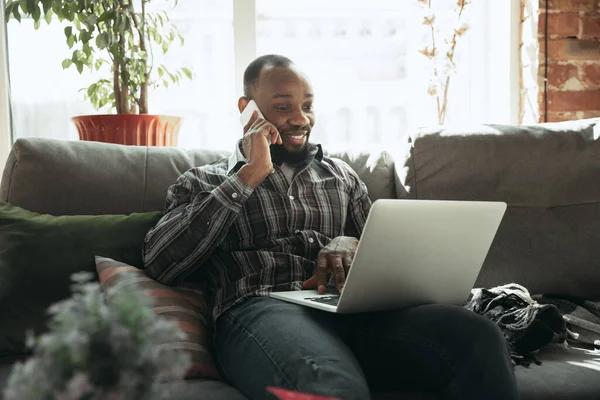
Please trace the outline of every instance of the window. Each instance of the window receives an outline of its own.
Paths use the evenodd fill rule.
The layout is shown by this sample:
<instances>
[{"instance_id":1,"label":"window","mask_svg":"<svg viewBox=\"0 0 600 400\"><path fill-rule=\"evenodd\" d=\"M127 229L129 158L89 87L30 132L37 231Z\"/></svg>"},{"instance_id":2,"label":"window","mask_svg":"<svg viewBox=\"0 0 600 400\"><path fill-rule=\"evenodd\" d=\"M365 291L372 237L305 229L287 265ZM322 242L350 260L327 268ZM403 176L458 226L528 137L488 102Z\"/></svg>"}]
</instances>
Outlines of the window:
<instances>
[{"instance_id":1,"label":"window","mask_svg":"<svg viewBox=\"0 0 600 400\"><path fill-rule=\"evenodd\" d=\"M172 1L159 0L149 3L154 10L167 10L171 18L187 41L183 47L174 44L165 56L159 51L154 52L155 66L163 63L170 67L191 66L196 77L191 81L185 81L180 85L151 91L149 100L150 112L160 114L172 114L184 117L185 122L180 133L180 146L185 147L218 147L219 134L213 134L223 129L222 122L231 118L234 93L233 70L233 52L232 1L214 0L197 0L193 2L179 2L178 8L172 9ZM96 77L88 75L79 75L75 69L62 70L61 61L71 56L65 43L63 26L55 21L47 26L44 22L36 32L31 21L19 22L12 20L7 25L11 91L11 102L13 110L13 129L16 138L41 136L60 139L77 140L77 133L70 118L76 115L97 112L83 98L79 90L89 85Z\"/></svg>"},{"instance_id":2,"label":"window","mask_svg":"<svg viewBox=\"0 0 600 400\"><path fill-rule=\"evenodd\" d=\"M318 123L313 132L313 140L321 142L331 150L341 148L395 146L416 126L437 124L432 99L426 94L429 77L425 69L427 61L418 51L427 38L422 23L423 14L417 0L197 0L181 2L168 13L186 39L184 48L173 47L165 58L156 53L156 61L167 65L192 67L195 80L151 92L149 112L184 116L179 145L186 148L231 149L241 133L237 117L237 98L241 93L242 72L248 62L258 55L276 53L287 55L307 71L315 87ZM6 27L14 138L39 136L76 141L77 135L70 118L75 115L95 112L79 92L92 78L61 68L61 61L70 55L64 41L63 27L55 21L35 32L32 21L10 21ZM469 6L472 28L458 45L458 72L451 82L451 100L447 123L516 123L518 102L517 59L513 56L518 53L518 0L505 1L473 0ZM163 10L172 2L156 0L149 4ZM0 100L8 95L8 86L1 86ZM0 52L0 61L6 62L6 55ZM0 139L9 137L5 128Z\"/></svg>"}]
</instances>

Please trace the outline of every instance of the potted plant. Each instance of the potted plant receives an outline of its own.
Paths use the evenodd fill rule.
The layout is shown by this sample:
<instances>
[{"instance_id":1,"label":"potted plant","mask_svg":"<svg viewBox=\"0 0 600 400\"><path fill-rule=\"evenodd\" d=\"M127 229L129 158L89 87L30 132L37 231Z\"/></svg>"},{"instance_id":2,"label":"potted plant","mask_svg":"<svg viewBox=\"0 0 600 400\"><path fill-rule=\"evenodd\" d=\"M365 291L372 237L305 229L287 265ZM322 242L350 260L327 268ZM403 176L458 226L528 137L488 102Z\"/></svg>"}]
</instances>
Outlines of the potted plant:
<instances>
[{"instance_id":1,"label":"potted plant","mask_svg":"<svg viewBox=\"0 0 600 400\"><path fill-rule=\"evenodd\" d=\"M154 313L150 307L152 299L140 289L134 288L117 292L108 304L100 285L91 273L81 272L72 275L73 296L49 307L49 330L38 337L29 334L28 343L34 353L27 361L14 364L3 391L4 400L40 400L51 399L74 400L112 400L169 398L168 386L160 383L183 380L191 362L189 355L182 350L163 345L175 339L180 340L185 337L176 322Z\"/></svg>"},{"instance_id":2,"label":"potted plant","mask_svg":"<svg viewBox=\"0 0 600 400\"><path fill-rule=\"evenodd\" d=\"M148 93L151 88L179 83L184 77L192 79L192 72L185 67L171 73L164 65L154 66L152 60L153 47L158 46L165 54L175 40L184 41L177 29L170 21L166 12L154 13L147 11L148 0L8 0L5 11L7 22L11 17L20 22L23 16L31 17L37 30L44 20L49 24L56 20L63 23L66 42L73 55L63 61L62 68L76 68L79 73L98 71L106 75L83 90L86 99L98 110L105 109L114 110L117 114L84 115L73 118L81 139L133 145L153 145L176 146L181 122L181 117L148 114ZM178 0L173 0L176 7Z\"/></svg>"}]
</instances>

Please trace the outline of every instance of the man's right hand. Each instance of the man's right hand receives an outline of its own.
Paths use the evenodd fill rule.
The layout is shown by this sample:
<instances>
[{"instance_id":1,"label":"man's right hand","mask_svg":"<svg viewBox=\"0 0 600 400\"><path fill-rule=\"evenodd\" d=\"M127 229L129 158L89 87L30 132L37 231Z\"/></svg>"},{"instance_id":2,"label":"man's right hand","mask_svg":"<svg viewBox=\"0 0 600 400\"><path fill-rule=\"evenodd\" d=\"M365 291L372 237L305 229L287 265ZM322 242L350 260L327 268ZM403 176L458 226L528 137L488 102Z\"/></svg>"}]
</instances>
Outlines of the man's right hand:
<instances>
[{"instance_id":1,"label":"man's right hand","mask_svg":"<svg viewBox=\"0 0 600 400\"><path fill-rule=\"evenodd\" d=\"M244 183L254 188L261 184L273 170L273 166L271 158L270 149L270 144L283 144L279 132L275 126L262 118L258 118L258 113L254 111L250 120L244 128L244 136L242 142L244 154L247 160L247 164L238 171L238 175Z\"/></svg>"}]
</instances>

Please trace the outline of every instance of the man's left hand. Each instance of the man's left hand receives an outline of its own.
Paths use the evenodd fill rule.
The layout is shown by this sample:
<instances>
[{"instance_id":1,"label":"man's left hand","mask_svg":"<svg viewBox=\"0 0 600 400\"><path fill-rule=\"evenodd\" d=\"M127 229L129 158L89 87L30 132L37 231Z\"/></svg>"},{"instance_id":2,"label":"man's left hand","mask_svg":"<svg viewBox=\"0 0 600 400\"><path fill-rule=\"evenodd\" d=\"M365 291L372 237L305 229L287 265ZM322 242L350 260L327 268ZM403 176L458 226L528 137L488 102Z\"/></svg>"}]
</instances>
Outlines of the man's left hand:
<instances>
[{"instance_id":1,"label":"man's left hand","mask_svg":"<svg viewBox=\"0 0 600 400\"><path fill-rule=\"evenodd\" d=\"M340 236L335 238L319 252L313 274L313 276L303 283L303 289L313 289L317 288L319 293L325 293L329 274L333 274L336 287L340 292L342 291L348 271L355 255L358 244L358 240L353 237Z\"/></svg>"}]
</instances>

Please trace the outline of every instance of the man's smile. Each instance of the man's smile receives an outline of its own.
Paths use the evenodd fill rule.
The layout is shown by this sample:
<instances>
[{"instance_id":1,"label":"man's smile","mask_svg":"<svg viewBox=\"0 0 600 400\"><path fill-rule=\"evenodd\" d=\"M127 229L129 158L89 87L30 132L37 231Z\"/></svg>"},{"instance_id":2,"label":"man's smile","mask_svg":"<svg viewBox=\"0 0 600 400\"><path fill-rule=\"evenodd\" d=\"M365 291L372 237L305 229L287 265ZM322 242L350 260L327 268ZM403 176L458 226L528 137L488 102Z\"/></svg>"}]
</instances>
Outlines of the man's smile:
<instances>
[{"instance_id":1,"label":"man's smile","mask_svg":"<svg viewBox=\"0 0 600 400\"><path fill-rule=\"evenodd\" d=\"M308 133L309 132L303 131L299 131L301 132L290 132L283 134L282 135L282 141L287 142L293 144L303 144Z\"/></svg>"}]
</instances>

